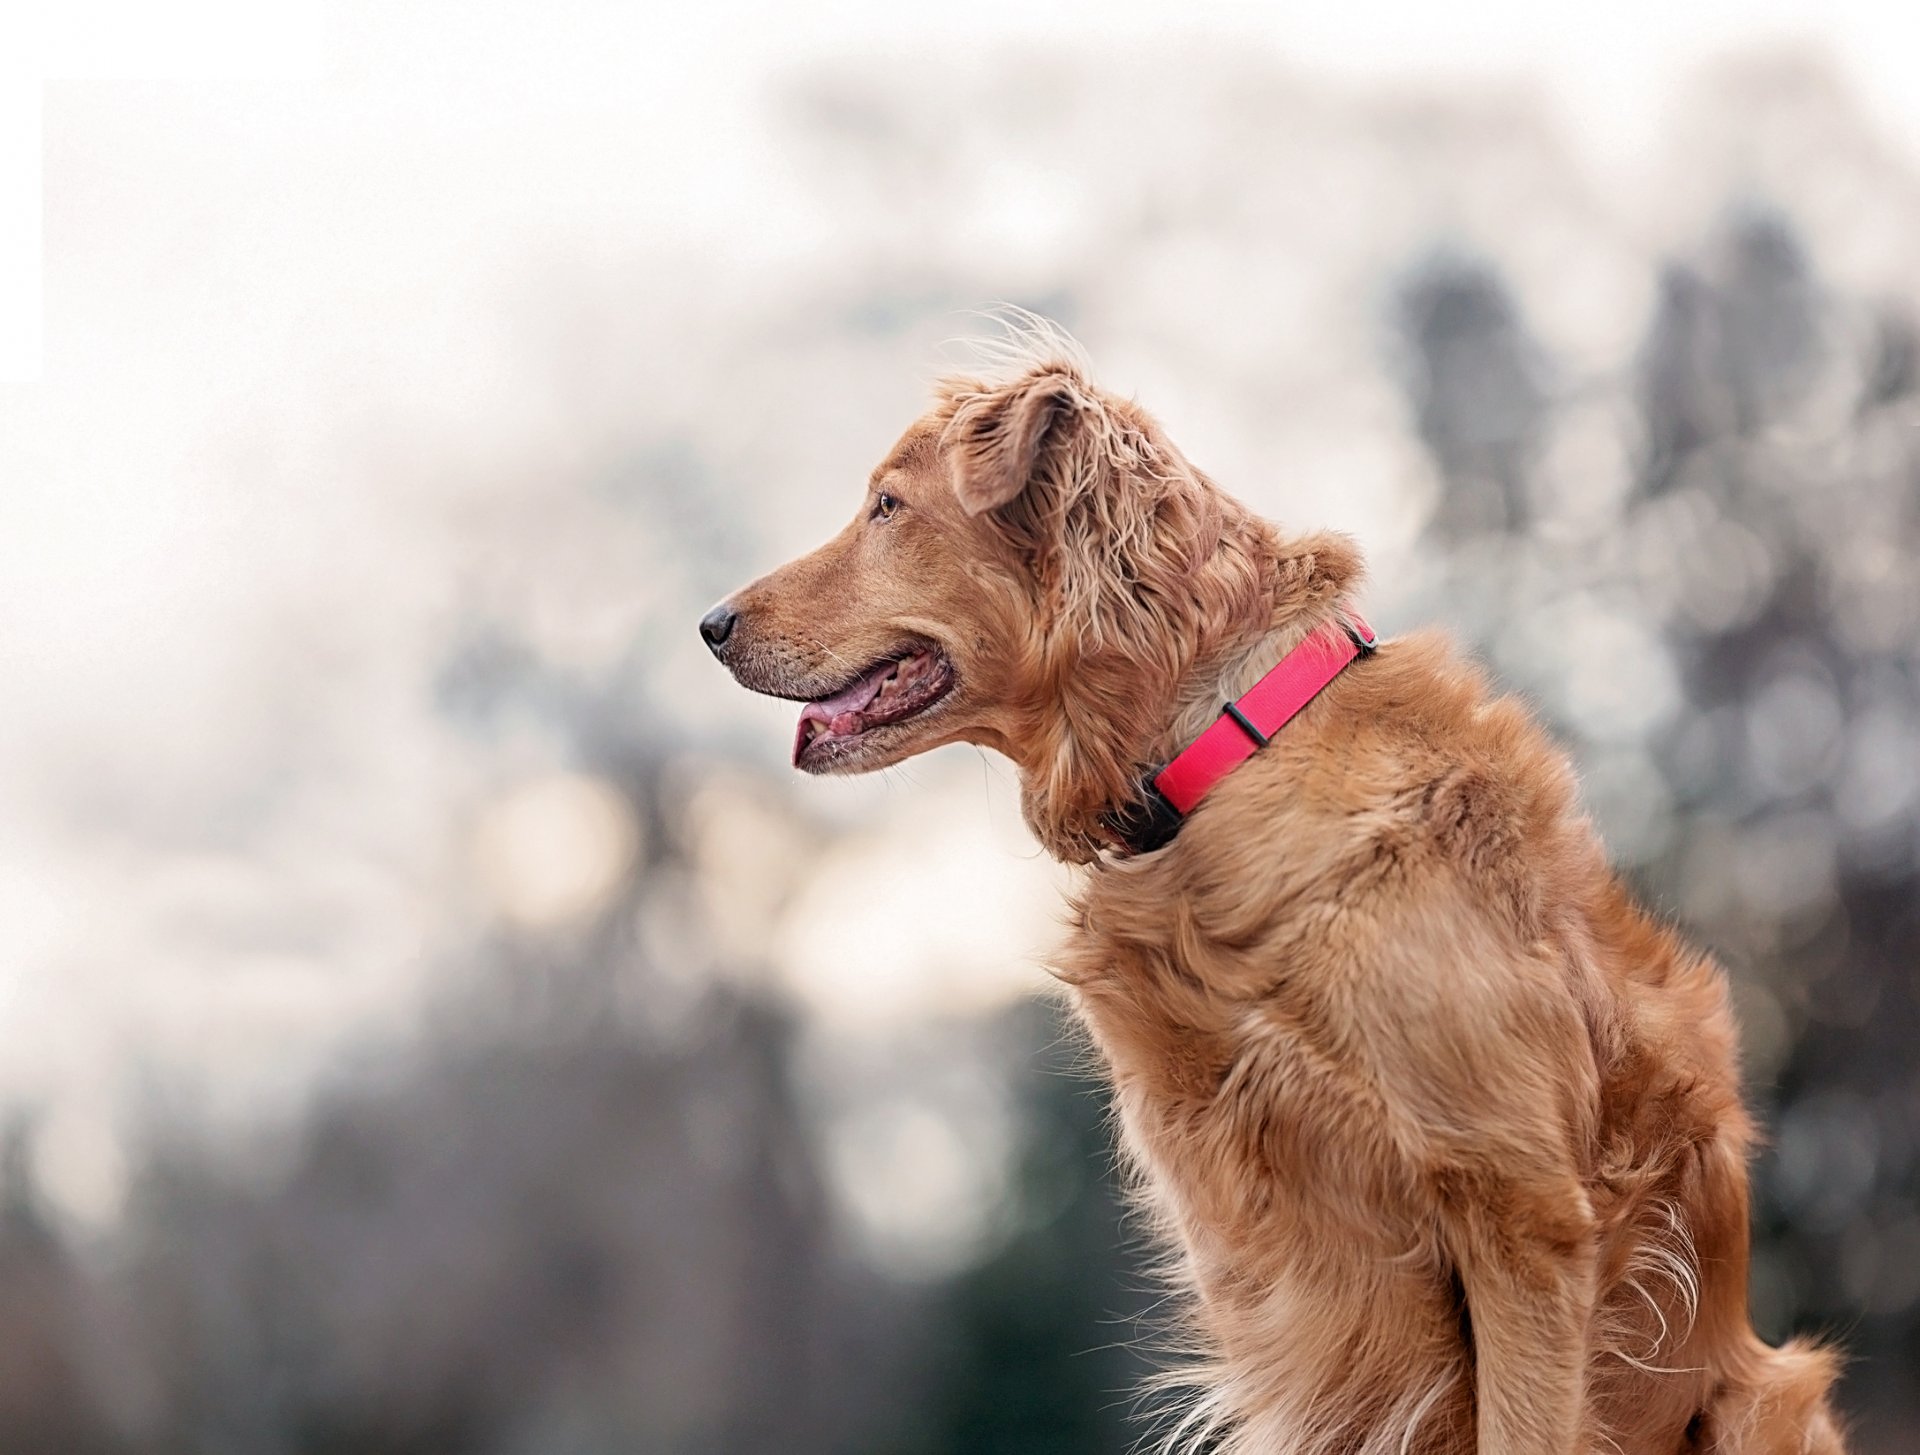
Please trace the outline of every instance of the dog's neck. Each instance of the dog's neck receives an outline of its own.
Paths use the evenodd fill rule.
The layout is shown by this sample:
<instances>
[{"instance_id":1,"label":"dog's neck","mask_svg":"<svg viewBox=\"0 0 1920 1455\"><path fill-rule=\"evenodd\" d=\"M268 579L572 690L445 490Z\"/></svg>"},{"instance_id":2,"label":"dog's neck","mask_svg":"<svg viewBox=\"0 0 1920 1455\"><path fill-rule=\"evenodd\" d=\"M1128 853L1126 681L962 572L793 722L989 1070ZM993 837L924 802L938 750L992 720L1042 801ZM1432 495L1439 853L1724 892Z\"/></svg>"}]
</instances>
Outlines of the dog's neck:
<instances>
[{"instance_id":1,"label":"dog's neck","mask_svg":"<svg viewBox=\"0 0 1920 1455\"><path fill-rule=\"evenodd\" d=\"M1285 538L1265 522L1249 516L1237 523L1234 543L1245 579L1243 591L1207 591L1219 582L1196 581L1195 600L1219 596L1220 605L1168 626L1185 634L1166 668L1133 663L1077 679L1064 689L1055 732L1042 736L1047 750L1021 765L1024 808L1029 825L1053 855L1069 862L1091 862L1112 839L1103 821L1130 801L1146 771L1164 764L1219 716L1224 702L1240 697L1312 631L1334 619L1360 583L1364 565L1352 541L1330 532ZM1221 570L1211 561L1197 575Z\"/></svg>"},{"instance_id":2,"label":"dog's neck","mask_svg":"<svg viewBox=\"0 0 1920 1455\"><path fill-rule=\"evenodd\" d=\"M1307 609L1293 611L1250 638L1245 646L1229 652L1214 666L1197 668L1188 679L1173 706L1166 729L1139 761L1149 768L1166 763L1198 737L1222 712L1224 704L1244 696L1254 685L1316 629L1333 617L1333 610Z\"/></svg>"}]
</instances>

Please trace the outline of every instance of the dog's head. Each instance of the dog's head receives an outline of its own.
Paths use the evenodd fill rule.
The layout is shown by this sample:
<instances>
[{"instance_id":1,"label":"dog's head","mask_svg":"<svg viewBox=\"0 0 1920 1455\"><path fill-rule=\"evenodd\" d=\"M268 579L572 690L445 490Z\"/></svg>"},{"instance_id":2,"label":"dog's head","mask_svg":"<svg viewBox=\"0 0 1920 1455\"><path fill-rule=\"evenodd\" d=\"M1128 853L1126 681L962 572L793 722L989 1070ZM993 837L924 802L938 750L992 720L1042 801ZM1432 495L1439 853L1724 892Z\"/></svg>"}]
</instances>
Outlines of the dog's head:
<instances>
[{"instance_id":1,"label":"dog's head","mask_svg":"<svg viewBox=\"0 0 1920 1455\"><path fill-rule=\"evenodd\" d=\"M1267 623L1260 595L1265 527L1210 486L1137 407L1095 388L1077 363L1052 357L999 382L952 378L871 475L852 521L828 543L736 592L701 620L703 639L745 687L803 703L791 753L795 766L812 773L870 771L954 740L1000 749L1021 768L1027 819L1050 850L1068 859L1087 859L1098 849L1098 814L1130 798L1157 732L1164 732L1182 676L1221 639L1223 626Z\"/></svg>"}]
</instances>

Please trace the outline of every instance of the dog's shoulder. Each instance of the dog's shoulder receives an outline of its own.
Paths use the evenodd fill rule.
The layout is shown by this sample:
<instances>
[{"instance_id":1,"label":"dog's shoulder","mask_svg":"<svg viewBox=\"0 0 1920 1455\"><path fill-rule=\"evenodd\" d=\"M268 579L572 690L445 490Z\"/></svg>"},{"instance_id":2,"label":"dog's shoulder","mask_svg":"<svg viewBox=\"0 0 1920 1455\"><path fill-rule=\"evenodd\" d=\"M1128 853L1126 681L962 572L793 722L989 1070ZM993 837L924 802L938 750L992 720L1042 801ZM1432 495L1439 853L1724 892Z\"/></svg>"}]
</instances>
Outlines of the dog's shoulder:
<instances>
[{"instance_id":1,"label":"dog's shoulder","mask_svg":"<svg viewBox=\"0 0 1920 1455\"><path fill-rule=\"evenodd\" d=\"M1486 673L1440 632L1421 632L1394 640L1341 675L1272 743L1223 782L1183 829L1184 880L1265 886L1269 893L1353 895L1411 876L1441 871L1464 876L1478 889L1522 918L1537 912L1544 887L1563 875L1589 876L1598 868L1598 848L1580 811L1577 785L1567 757L1519 698L1496 693Z\"/></svg>"}]
</instances>

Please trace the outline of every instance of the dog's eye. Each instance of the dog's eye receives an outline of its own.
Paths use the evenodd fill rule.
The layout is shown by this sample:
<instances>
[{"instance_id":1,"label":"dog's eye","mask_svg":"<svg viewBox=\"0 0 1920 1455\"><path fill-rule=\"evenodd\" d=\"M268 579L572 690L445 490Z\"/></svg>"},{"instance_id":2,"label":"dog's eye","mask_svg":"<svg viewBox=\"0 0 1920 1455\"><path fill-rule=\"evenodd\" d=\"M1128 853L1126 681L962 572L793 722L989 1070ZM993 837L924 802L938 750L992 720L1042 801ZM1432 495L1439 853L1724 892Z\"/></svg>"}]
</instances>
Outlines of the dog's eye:
<instances>
[{"instance_id":1,"label":"dog's eye","mask_svg":"<svg viewBox=\"0 0 1920 1455\"><path fill-rule=\"evenodd\" d=\"M872 514L874 518L885 520L893 517L900 505L900 501L889 493L881 492L876 498Z\"/></svg>"}]
</instances>

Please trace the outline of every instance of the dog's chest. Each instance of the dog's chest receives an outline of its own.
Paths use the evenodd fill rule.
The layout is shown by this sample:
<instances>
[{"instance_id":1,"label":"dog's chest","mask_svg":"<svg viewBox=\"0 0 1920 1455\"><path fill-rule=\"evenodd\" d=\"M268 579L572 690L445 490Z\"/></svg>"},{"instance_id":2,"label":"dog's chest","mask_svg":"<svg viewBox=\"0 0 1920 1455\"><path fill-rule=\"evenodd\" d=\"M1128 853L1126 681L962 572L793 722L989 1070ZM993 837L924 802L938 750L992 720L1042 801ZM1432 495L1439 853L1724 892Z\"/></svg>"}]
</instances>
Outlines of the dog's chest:
<instances>
[{"instance_id":1,"label":"dog's chest","mask_svg":"<svg viewBox=\"0 0 1920 1455\"><path fill-rule=\"evenodd\" d=\"M1338 1032L1337 994L1284 909L1212 903L1172 893L1148 875L1089 886L1059 967L1107 1072L1128 1151L1166 1203L1204 1224L1239 1225L1251 1216L1285 1223L1287 1206L1303 1195L1374 1207L1392 1199L1384 1169L1398 1165L1366 1067L1350 1061Z\"/></svg>"}]
</instances>

